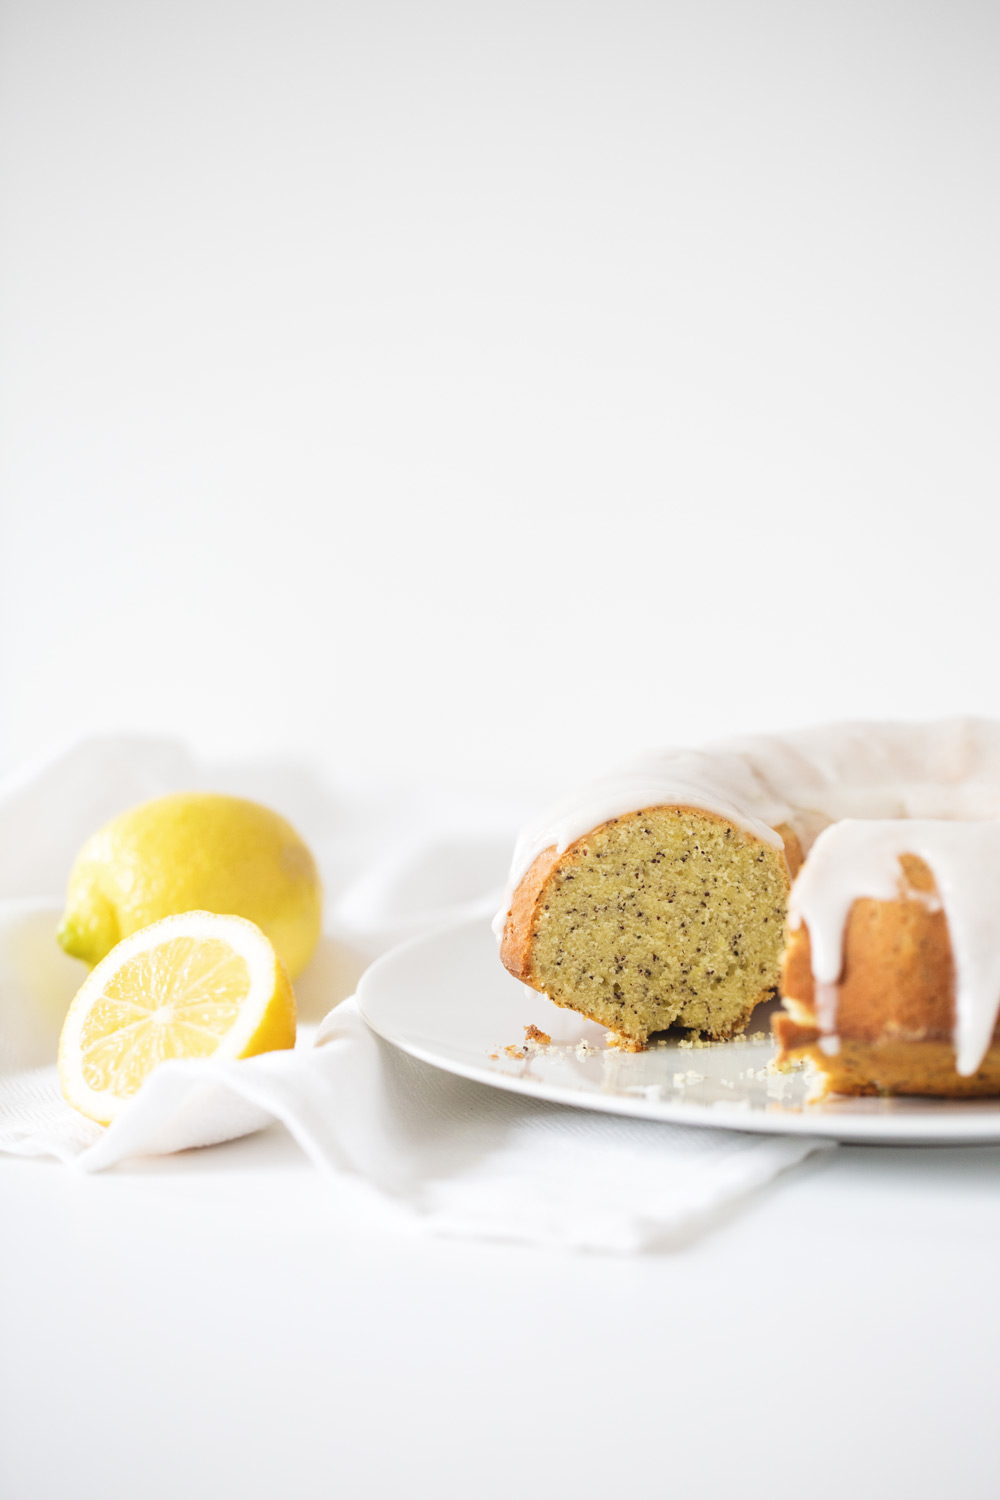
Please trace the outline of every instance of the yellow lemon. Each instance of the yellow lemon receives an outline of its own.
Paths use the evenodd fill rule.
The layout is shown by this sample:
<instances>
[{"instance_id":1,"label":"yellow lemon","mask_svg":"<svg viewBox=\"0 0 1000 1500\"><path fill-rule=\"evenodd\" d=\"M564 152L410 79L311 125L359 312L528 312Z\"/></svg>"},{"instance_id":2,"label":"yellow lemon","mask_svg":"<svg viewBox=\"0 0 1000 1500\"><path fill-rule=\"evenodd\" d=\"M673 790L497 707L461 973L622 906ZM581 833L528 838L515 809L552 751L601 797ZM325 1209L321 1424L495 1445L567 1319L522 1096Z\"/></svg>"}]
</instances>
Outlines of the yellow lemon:
<instances>
[{"instance_id":1,"label":"yellow lemon","mask_svg":"<svg viewBox=\"0 0 1000 1500\"><path fill-rule=\"evenodd\" d=\"M312 854L289 823L273 811L254 802L219 794L185 793L158 798L122 813L92 836L79 853L70 876L66 909L57 936L62 949L92 965L98 963L122 938L166 916L197 909L236 915L256 923L272 942L292 978L301 972L314 950L320 933L322 892Z\"/></svg>"},{"instance_id":2,"label":"yellow lemon","mask_svg":"<svg viewBox=\"0 0 1000 1500\"><path fill-rule=\"evenodd\" d=\"M241 1058L294 1046L296 1027L295 999L288 977L271 943L258 927L242 918L195 911L162 919L122 940L93 970L73 1000L62 1029L59 1050L59 1072L64 1096L70 1104L93 1120L106 1125L125 1106L158 1063L171 1058Z\"/></svg>"}]
</instances>

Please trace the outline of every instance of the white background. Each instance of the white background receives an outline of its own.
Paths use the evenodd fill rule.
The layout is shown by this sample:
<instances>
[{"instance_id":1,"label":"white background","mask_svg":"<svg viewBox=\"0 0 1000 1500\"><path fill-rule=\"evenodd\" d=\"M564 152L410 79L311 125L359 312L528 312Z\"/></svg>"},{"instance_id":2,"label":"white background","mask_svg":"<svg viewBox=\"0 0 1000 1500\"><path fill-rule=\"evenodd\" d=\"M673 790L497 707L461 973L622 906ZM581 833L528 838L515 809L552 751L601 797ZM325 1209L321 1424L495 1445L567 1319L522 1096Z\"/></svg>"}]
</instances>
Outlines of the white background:
<instances>
[{"instance_id":1,"label":"white background","mask_svg":"<svg viewBox=\"0 0 1000 1500\"><path fill-rule=\"evenodd\" d=\"M496 793L557 782L640 745L854 716L1000 713L997 643L1000 11L986 3L491 0L487 3L4 0L0 54L0 382L0 769L80 729L122 727L180 734L209 756L308 755L330 775L443 780ZM254 1141L81 1182L52 1163L1 1163L0 1485L7 1500L257 1497L706 1495L995 1495L997 1151L840 1151L782 1181L747 1212L681 1253L626 1261L400 1238L347 1214L276 1131Z\"/></svg>"},{"instance_id":2,"label":"white background","mask_svg":"<svg viewBox=\"0 0 1000 1500\"><path fill-rule=\"evenodd\" d=\"M636 746L839 718L1000 711L994 656L998 525L1000 12L985 3L483 3L5 0L0 88L3 471L0 567L0 766L85 726L185 732L206 753L305 750L336 768L461 778L501 789L514 778L591 769Z\"/></svg>"}]
</instances>

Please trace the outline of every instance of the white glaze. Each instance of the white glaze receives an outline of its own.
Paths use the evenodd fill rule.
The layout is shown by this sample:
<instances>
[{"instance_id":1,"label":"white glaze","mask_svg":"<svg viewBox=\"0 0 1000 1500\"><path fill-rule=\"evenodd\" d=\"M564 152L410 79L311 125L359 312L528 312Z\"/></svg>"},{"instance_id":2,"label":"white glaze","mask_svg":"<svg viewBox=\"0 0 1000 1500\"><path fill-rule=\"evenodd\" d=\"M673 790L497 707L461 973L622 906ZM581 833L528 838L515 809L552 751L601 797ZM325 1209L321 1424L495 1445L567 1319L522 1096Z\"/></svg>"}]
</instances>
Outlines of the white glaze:
<instances>
[{"instance_id":1,"label":"white glaze","mask_svg":"<svg viewBox=\"0 0 1000 1500\"><path fill-rule=\"evenodd\" d=\"M912 820L837 822L819 836L794 886L789 907L789 924L808 926L816 991L816 1017L825 1040L835 1038L837 988L843 966L843 934L852 903L861 896L887 901L907 894L899 857L909 852L924 860L933 873L940 902L948 922L955 969L956 1002L954 1036L957 1073L967 1077L979 1068L992 1039L1000 1006L1000 936L996 925L1000 906L1000 820L966 822L916 819Z\"/></svg>"},{"instance_id":2,"label":"white glaze","mask_svg":"<svg viewBox=\"0 0 1000 1500\"><path fill-rule=\"evenodd\" d=\"M900 892L899 853L920 854L933 872L948 919L955 962L957 991L955 1042L960 1073L975 1072L989 1045L1000 1006L1000 933L991 941L990 930L1000 906L1000 755L1000 723L965 719L931 724L845 724L781 735L730 740L699 750L667 750L645 754L569 796L522 831L514 853L506 900L493 925L499 942L514 888L539 854L554 846L560 852L608 819L651 806L687 805L722 815L774 847L782 847L775 827L786 824L796 831L808 856L793 891L793 911L810 926L819 1020L828 1050L836 1049L836 993L844 922L853 900L866 894L889 900Z\"/></svg>"}]
</instances>

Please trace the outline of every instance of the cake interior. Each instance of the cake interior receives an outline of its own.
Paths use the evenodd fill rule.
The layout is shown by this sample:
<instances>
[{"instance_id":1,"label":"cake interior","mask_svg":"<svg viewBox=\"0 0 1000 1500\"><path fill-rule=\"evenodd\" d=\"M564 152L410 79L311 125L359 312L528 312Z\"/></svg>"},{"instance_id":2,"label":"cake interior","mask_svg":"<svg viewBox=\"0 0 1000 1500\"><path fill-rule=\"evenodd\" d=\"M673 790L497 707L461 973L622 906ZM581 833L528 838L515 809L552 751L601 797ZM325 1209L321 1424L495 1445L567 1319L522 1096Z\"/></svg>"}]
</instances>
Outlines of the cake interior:
<instances>
[{"instance_id":1,"label":"cake interior","mask_svg":"<svg viewBox=\"0 0 1000 1500\"><path fill-rule=\"evenodd\" d=\"M654 807L608 821L573 845L559 861L542 890L533 918L531 972L524 977L556 1003L578 1011L637 1043L644 1043L651 1033L676 1025L715 1039L730 1036L745 1025L755 1005L777 986L789 881L784 852L747 834L720 816L684 807Z\"/></svg>"}]
</instances>

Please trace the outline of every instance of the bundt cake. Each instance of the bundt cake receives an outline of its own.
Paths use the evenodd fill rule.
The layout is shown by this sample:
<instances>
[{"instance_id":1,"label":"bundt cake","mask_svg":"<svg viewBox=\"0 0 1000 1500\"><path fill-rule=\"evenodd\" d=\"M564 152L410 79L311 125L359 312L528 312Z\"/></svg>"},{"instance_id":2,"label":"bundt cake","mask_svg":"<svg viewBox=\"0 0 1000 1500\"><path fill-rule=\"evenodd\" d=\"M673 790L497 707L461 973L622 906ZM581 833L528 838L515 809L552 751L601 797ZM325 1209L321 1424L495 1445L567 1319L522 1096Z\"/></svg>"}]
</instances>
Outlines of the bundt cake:
<instances>
[{"instance_id":1,"label":"bundt cake","mask_svg":"<svg viewBox=\"0 0 1000 1500\"><path fill-rule=\"evenodd\" d=\"M503 964L524 983L605 1026L627 1047L641 1048L652 1033L676 1026L715 1040L742 1031L757 1003L780 992L785 1010L773 1022L783 1062L807 1058L827 1092L1000 1095L1000 924L1000 723L966 720L928 725L845 724L785 735L728 741L699 751L666 751L642 757L576 793L524 830L515 849L507 900L495 923Z\"/></svg>"}]
</instances>

